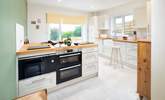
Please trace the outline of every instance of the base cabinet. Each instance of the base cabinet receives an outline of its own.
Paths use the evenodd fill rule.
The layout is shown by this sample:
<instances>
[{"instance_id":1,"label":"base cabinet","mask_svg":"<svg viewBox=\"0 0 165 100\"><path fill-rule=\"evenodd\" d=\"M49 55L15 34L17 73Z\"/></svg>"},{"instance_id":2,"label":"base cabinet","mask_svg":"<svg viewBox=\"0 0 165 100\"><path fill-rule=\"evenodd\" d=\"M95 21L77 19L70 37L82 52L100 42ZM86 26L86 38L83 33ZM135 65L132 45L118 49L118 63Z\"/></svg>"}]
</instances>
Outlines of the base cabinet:
<instances>
[{"instance_id":1,"label":"base cabinet","mask_svg":"<svg viewBox=\"0 0 165 100\"><path fill-rule=\"evenodd\" d=\"M97 73L98 71L98 55L97 48L91 48L89 49L90 48L82 50L83 55L82 56L82 76L86 76Z\"/></svg>"},{"instance_id":2,"label":"base cabinet","mask_svg":"<svg viewBox=\"0 0 165 100\"><path fill-rule=\"evenodd\" d=\"M26 79L18 81L18 96L22 96L27 94L32 93L39 90L46 89L51 90L49 91L54 90L55 90L72 84L81 81L79 80L84 80L89 78L97 76L98 70L98 52L97 54L98 49L95 47L91 47L93 48L86 48L82 49L82 77L79 77L79 78L68 81L61 84L56 85L57 81L56 83L57 78L56 80L56 74L58 73L54 72L50 73L41 75Z\"/></svg>"},{"instance_id":3,"label":"base cabinet","mask_svg":"<svg viewBox=\"0 0 165 100\"><path fill-rule=\"evenodd\" d=\"M139 42L138 45L138 60L137 75L137 91L141 99L142 100L144 96L145 97L147 98L147 100L151 100L151 43L149 42Z\"/></svg>"},{"instance_id":4,"label":"base cabinet","mask_svg":"<svg viewBox=\"0 0 165 100\"><path fill-rule=\"evenodd\" d=\"M20 96L31 93L35 91L41 90L44 89L52 88L52 87L56 86L56 72L52 72L54 73L50 73L45 75L38 76L24 80L19 81L18 85L19 84L18 88L19 86L19 96Z\"/></svg>"}]
</instances>

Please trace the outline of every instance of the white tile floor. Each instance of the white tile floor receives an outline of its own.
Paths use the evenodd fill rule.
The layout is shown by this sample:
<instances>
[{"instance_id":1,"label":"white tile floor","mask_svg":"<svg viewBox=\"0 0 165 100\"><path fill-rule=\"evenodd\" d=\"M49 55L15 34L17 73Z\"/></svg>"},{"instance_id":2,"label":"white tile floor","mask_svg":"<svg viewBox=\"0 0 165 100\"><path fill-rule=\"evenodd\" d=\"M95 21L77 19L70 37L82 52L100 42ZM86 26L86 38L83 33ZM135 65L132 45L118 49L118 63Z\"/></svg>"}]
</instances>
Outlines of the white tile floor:
<instances>
[{"instance_id":1,"label":"white tile floor","mask_svg":"<svg viewBox=\"0 0 165 100\"><path fill-rule=\"evenodd\" d=\"M48 95L48 99L51 100L138 100L138 97L136 93L136 70L134 70L126 68L123 69L119 68L115 68L114 66L110 66L107 59L101 58L99 58L99 68L100 66L99 73L99 77L93 78L79 83L65 88L51 93Z\"/></svg>"}]
</instances>

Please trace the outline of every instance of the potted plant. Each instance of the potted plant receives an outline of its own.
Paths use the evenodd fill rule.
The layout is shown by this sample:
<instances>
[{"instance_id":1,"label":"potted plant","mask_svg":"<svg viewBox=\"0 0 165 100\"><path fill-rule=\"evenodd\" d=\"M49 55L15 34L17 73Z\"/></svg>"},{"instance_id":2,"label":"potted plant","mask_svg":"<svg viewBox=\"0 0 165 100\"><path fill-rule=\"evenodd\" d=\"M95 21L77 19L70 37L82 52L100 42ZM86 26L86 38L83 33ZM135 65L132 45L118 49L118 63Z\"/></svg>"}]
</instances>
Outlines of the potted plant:
<instances>
[{"instance_id":1,"label":"potted plant","mask_svg":"<svg viewBox=\"0 0 165 100\"><path fill-rule=\"evenodd\" d=\"M64 44L68 46L71 46L72 42L71 38L70 37L66 37L68 38L64 40Z\"/></svg>"}]
</instances>

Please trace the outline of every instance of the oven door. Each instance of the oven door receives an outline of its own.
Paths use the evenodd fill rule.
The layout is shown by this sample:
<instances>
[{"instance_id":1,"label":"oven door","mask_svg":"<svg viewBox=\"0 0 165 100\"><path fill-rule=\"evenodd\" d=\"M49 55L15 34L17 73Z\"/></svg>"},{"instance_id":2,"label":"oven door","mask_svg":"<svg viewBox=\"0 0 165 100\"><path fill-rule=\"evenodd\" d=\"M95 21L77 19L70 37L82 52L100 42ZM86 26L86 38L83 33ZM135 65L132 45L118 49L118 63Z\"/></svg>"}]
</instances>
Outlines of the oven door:
<instances>
[{"instance_id":1,"label":"oven door","mask_svg":"<svg viewBox=\"0 0 165 100\"><path fill-rule=\"evenodd\" d=\"M82 67L80 63L79 65L77 65L73 66L60 69L57 71L57 84L67 81L71 80L72 79L77 78L82 76Z\"/></svg>"},{"instance_id":2,"label":"oven door","mask_svg":"<svg viewBox=\"0 0 165 100\"><path fill-rule=\"evenodd\" d=\"M75 53L70 53L59 55L59 63L61 67L72 66L76 65L81 64L81 61L82 57L81 52L73 52Z\"/></svg>"},{"instance_id":3,"label":"oven door","mask_svg":"<svg viewBox=\"0 0 165 100\"><path fill-rule=\"evenodd\" d=\"M44 73L45 73L45 65L43 61L42 62L42 58L29 58L27 59L19 60L19 80L20 80L36 76L40 75Z\"/></svg>"}]
</instances>

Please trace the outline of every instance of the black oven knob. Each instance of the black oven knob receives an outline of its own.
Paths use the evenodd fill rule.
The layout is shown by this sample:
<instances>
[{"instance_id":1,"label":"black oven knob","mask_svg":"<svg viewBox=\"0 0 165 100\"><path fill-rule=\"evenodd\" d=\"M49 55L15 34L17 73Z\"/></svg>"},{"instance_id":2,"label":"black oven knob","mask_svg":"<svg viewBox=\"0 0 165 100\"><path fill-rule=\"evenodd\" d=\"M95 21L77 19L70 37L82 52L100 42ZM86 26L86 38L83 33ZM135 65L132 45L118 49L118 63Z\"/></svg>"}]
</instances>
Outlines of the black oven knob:
<instances>
[{"instance_id":1,"label":"black oven knob","mask_svg":"<svg viewBox=\"0 0 165 100\"><path fill-rule=\"evenodd\" d=\"M51 62L52 63L54 63L56 61L52 59Z\"/></svg>"}]
</instances>

